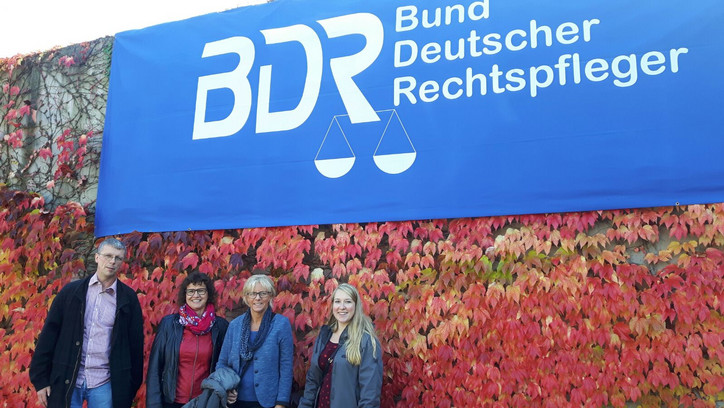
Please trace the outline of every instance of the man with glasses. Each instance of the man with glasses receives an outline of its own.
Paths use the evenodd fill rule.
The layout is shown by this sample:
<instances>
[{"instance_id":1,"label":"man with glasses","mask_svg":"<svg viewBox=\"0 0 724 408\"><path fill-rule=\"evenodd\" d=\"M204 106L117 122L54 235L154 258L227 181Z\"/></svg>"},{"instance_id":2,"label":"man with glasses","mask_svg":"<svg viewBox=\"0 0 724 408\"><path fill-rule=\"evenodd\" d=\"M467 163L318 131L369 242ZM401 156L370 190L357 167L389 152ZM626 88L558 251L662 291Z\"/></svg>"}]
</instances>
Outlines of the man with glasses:
<instances>
[{"instance_id":1,"label":"man with glasses","mask_svg":"<svg viewBox=\"0 0 724 408\"><path fill-rule=\"evenodd\" d=\"M117 273L125 260L126 246L117 239L108 238L99 245L95 255L97 266L96 272L87 278L69 283L58 294L52 304L46 320L38 339L29 369L30 379L36 389L40 405L44 407L62 407L81 408L85 400L90 408L129 408L143 379L143 318L139 302L135 291L117 279Z\"/></svg>"}]
</instances>

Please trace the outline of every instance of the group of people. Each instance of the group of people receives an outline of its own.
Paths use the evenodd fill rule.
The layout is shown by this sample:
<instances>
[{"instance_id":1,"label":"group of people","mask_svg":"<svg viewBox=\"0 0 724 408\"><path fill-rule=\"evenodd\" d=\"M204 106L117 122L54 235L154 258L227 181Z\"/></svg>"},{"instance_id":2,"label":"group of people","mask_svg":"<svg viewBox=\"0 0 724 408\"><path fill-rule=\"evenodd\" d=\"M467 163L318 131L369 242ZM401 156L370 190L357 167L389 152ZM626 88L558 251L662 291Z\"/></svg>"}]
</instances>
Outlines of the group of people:
<instances>
[{"instance_id":1,"label":"group of people","mask_svg":"<svg viewBox=\"0 0 724 408\"><path fill-rule=\"evenodd\" d=\"M292 397L294 343L291 325L287 318L271 311L276 292L273 281L267 275L252 275L243 286L243 300L249 309L230 323L216 315L215 304L217 295L213 282L207 275L194 271L183 280L178 293L178 311L161 319L152 347L146 379L146 407L151 408L208 407L254 408L289 407ZM129 408L143 380L143 316L136 293L117 279L117 273L125 258L126 248L122 242L110 237L100 244L95 255L97 270L93 276L67 284L58 294L52 304L37 343L30 367L30 378L42 406L81 408L85 400L90 408ZM332 302L329 318L316 339L303 393L297 405L303 408L379 407L382 381L382 350L371 321L364 313L358 291L350 284L340 284L331 296Z\"/></svg>"}]
</instances>

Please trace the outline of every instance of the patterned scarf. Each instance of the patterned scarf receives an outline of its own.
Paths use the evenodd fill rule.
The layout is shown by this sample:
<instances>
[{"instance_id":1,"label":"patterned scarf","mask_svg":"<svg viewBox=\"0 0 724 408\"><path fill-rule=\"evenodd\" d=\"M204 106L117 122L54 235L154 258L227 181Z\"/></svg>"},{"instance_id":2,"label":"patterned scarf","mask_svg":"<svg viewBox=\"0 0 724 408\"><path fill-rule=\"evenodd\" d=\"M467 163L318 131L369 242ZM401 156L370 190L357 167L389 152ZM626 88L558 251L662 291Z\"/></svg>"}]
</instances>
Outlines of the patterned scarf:
<instances>
[{"instance_id":1,"label":"patterned scarf","mask_svg":"<svg viewBox=\"0 0 724 408\"><path fill-rule=\"evenodd\" d=\"M262 346L269 333L274 313L271 312L271 308L268 307L264 314L256 337L253 343L250 344L251 330L251 314L249 309L243 316L240 347L240 376L243 376L244 372L253 356L254 352Z\"/></svg>"},{"instance_id":2,"label":"patterned scarf","mask_svg":"<svg viewBox=\"0 0 724 408\"><path fill-rule=\"evenodd\" d=\"M215 319L215 308L213 304L207 304L204 313L200 316L197 315L195 311L188 306L188 304L184 304L179 310L179 323L196 335L202 335L208 333L212 329Z\"/></svg>"}]
</instances>

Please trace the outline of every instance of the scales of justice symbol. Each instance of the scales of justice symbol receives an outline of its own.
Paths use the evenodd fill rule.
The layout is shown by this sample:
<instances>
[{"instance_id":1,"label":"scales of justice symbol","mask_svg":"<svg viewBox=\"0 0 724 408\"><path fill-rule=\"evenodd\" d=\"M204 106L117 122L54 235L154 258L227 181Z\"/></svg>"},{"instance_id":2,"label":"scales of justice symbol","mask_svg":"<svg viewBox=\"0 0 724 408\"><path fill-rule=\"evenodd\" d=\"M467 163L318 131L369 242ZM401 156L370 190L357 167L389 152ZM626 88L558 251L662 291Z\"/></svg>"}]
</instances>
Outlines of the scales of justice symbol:
<instances>
[{"instance_id":1,"label":"scales of justice symbol","mask_svg":"<svg viewBox=\"0 0 724 408\"><path fill-rule=\"evenodd\" d=\"M372 157L376 166L382 171L389 174L399 174L409 169L415 161L417 153L407 132L395 109L374 111L379 114L389 114L383 130ZM345 131L340 123L339 119L350 115L335 115L332 119L322 142L314 159L314 163L319 173L328 178L338 178L343 176L351 170L357 158L350 144ZM334 142L337 146L336 155L342 157L326 158L320 158L320 154L324 152L326 147ZM389 148L385 149L385 145L393 145L397 151L390 153Z\"/></svg>"}]
</instances>

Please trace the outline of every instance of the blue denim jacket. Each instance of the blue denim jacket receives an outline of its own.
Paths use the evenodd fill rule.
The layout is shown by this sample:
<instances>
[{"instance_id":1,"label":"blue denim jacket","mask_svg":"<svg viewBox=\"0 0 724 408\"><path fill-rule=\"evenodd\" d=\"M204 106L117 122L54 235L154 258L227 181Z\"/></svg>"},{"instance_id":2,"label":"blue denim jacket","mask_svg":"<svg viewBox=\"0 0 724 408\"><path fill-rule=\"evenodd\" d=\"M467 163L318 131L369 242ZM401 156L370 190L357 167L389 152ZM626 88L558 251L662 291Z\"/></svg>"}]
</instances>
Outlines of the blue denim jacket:
<instances>
[{"instance_id":1,"label":"blue denim jacket","mask_svg":"<svg viewBox=\"0 0 724 408\"><path fill-rule=\"evenodd\" d=\"M284 315L274 314L268 336L262 345L254 354L254 385L259 404L265 407L273 407L277 405L289 406L293 375L293 350L294 346L290 321ZM243 319L243 315L238 317L231 322L227 331L216 368L226 367L234 370L237 374L241 375L240 369L241 331Z\"/></svg>"}]
</instances>

